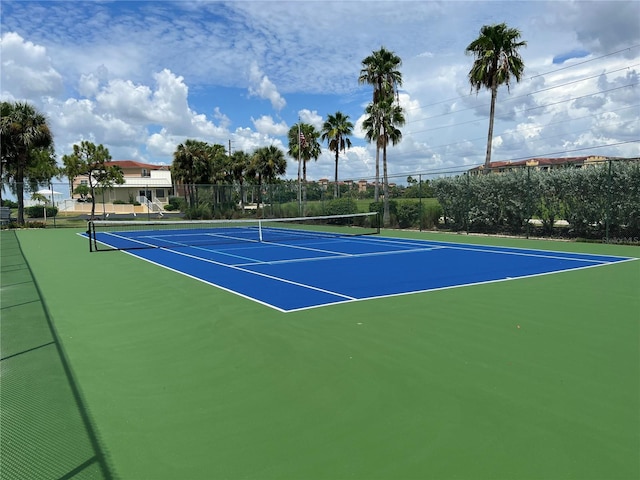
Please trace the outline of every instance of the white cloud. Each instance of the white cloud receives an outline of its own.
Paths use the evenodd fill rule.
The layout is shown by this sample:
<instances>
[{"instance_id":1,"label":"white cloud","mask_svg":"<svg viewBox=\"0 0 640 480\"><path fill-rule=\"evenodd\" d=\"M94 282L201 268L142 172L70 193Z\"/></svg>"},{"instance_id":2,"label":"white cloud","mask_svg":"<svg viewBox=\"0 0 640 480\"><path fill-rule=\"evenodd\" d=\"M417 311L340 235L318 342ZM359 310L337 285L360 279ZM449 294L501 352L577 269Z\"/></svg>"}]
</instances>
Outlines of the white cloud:
<instances>
[{"instance_id":1,"label":"white cloud","mask_svg":"<svg viewBox=\"0 0 640 480\"><path fill-rule=\"evenodd\" d=\"M55 96L61 93L63 88L63 79L61 74L53 68L45 47L26 41L18 34L14 32L6 32L0 39L1 63L0 76L3 94L9 95L13 98L30 98L34 96Z\"/></svg>"},{"instance_id":2,"label":"white cloud","mask_svg":"<svg viewBox=\"0 0 640 480\"><path fill-rule=\"evenodd\" d=\"M89 75L82 74L80 80L78 84L78 90L81 95L85 97L92 97L99 93L100 82L98 78L93 74L87 74Z\"/></svg>"},{"instance_id":3,"label":"white cloud","mask_svg":"<svg viewBox=\"0 0 640 480\"><path fill-rule=\"evenodd\" d=\"M169 135L166 130L162 129L159 133L155 133L149 136L146 141L146 147L151 154L157 157L166 157L170 160L172 160L172 156L180 142L175 138Z\"/></svg>"},{"instance_id":4,"label":"white cloud","mask_svg":"<svg viewBox=\"0 0 640 480\"><path fill-rule=\"evenodd\" d=\"M251 118L256 129L259 133L269 135L276 136L280 136L287 135L289 128L284 121L276 123L271 116L264 115L256 119Z\"/></svg>"},{"instance_id":5,"label":"white cloud","mask_svg":"<svg viewBox=\"0 0 640 480\"><path fill-rule=\"evenodd\" d=\"M264 99L268 99L271 103L273 108L278 111L285 107L286 103L285 99L281 96L276 87L260 69L255 62L250 66L249 79L250 83L249 90L250 95L257 96Z\"/></svg>"},{"instance_id":6,"label":"white cloud","mask_svg":"<svg viewBox=\"0 0 640 480\"><path fill-rule=\"evenodd\" d=\"M298 116L300 120L300 122L308 124L314 126L316 130L320 131L324 122L324 118L318 114L316 110L303 109L298 112Z\"/></svg>"}]
</instances>

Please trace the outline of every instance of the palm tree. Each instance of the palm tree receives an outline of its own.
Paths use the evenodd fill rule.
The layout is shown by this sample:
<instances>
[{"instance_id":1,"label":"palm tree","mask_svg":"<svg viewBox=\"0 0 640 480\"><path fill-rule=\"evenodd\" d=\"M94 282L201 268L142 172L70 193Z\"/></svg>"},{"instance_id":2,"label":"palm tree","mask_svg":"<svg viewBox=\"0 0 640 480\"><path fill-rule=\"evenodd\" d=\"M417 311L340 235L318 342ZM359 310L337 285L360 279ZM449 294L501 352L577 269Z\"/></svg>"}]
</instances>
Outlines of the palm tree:
<instances>
[{"instance_id":1,"label":"palm tree","mask_svg":"<svg viewBox=\"0 0 640 480\"><path fill-rule=\"evenodd\" d=\"M298 178L299 191L298 194L298 200L304 205L306 202L306 192L307 162L311 160L317 160L321 153L321 148L318 139L320 135L313 125L304 123L293 124L288 133L288 141L289 147L287 154L301 163L302 174L302 178Z\"/></svg>"},{"instance_id":2,"label":"palm tree","mask_svg":"<svg viewBox=\"0 0 640 480\"><path fill-rule=\"evenodd\" d=\"M521 33L517 28L509 28L505 23L492 25L486 25L481 28L479 37L469 44L464 51L468 55L474 55L475 59L468 76L472 88L477 92L483 87L491 91L491 99L488 136L485 163L485 172L488 173L490 164L496 100L498 88L501 84L506 84L509 90L511 75L519 82L522 77L524 69L524 64L517 49L527 45L527 41L519 41Z\"/></svg>"},{"instance_id":3,"label":"palm tree","mask_svg":"<svg viewBox=\"0 0 640 480\"><path fill-rule=\"evenodd\" d=\"M359 78L359 83L373 85L373 103L376 103L390 91L397 95L397 91L398 87L402 86L402 75L398 69L402 64L402 60L393 52L382 46L379 50L374 52L362 61L362 67Z\"/></svg>"},{"instance_id":4,"label":"palm tree","mask_svg":"<svg viewBox=\"0 0 640 480\"><path fill-rule=\"evenodd\" d=\"M373 94L372 103L377 104L385 97L390 95L398 98L398 87L402 86L402 76L399 69L403 61L393 52L382 46L379 50L374 52L362 61L362 67L358 81L361 84L368 84L373 86ZM376 141L376 160L375 201L379 201L379 153L381 146L377 141L380 134L378 129L378 133L372 132L370 139ZM373 125L379 125L379 119L373 119Z\"/></svg>"},{"instance_id":5,"label":"palm tree","mask_svg":"<svg viewBox=\"0 0 640 480\"><path fill-rule=\"evenodd\" d=\"M353 123L349 121L349 116L339 111L333 115L329 114L322 128L322 140L327 140L330 151L335 151L335 170L334 193L334 198L338 198L338 171L339 151L345 152L347 148L351 148L351 141L347 136L353 134Z\"/></svg>"},{"instance_id":6,"label":"palm tree","mask_svg":"<svg viewBox=\"0 0 640 480\"><path fill-rule=\"evenodd\" d=\"M243 211L246 199L245 200L244 183L245 177L250 167L251 160L251 156L244 151L238 150L231 155L230 166L230 170L233 180L239 184L240 190L240 204Z\"/></svg>"},{"instance_id":7,"label":"palm tree","mask_svg":"<svg viewBox=\"0 0 640 480\"><path fill-rule=\"evenodd\" d=\"M207 154L207 162L210 167L210 175L208 179L203 179L203 183L209 184L213 184L213 195L212 200L214 205L228 202L231 198L231 191L224 187L232 182L231 164L231 160L224 146L220 144L207 144L206 152Z\"/></svg>"},{"instance_id":8,"label":"palm tree","mask_svg":"<svg viewBox=\"0 0 640 480\"><path fill-rule=\"evenodd\" d=\"M285 174L287 162L284 153L278 147L271 145L272 146L261 147L256 150L252 157L250 172L257 176L258 182L258 209L260 208L262 193L262 185L264 181L270 182L274 181L277 177Z\"/></svg>"},{"instance_id":9,"label":"palm tree","mask_svg":"<svg viewBox=\"0 0 640 480\"><path fill-rule=\"evenodd\" d=\"M25 176L33 162L38 161L39 157L38 151L49 149L53 144L53 138L46 117L31 105L25 102L2 102L0 109L0 133L1 155L0 164L4 170L0 174L3 180L11 178L16 183L16 194L18 202L18 216L17 220L20 225L24 224L24 184Z\"/></svg>"},{"instance_id":10,"label":"palm tree","mask_svg":"<svg viewBox=\"0 0 640 480\"><path fill-rule=\"evenodd\" d=\"M365 131L365 137L368 142L376 142L375 180L374 195L374 201L379 202L379 163L380 151L382 148L382 137L381 133L382 129L381 124L382 120L380 116L380 109L378 105L373 103L371 103L364 109L367 116L363 122L363 128Z\"/></svg>"},{"instance_id":11,"label":"palm tree","mask_svg":"<svg viewBox=\"0 0 640 480\"><path fill-rule=\"evenodd\" d=\"M367 139L376 141L377 147L382 149L383 153L383 194L384 199L383 214L383 223L386 227L390 221L387 157L387 146L390 144L395 145L401 141L402 137L402 133L397 127L401 126L405 124L405 118L401 106L395 103L393 96L388 96L383 98L376 104L369 104L365 112L369 115L362 125L366 131L366 135Z\"/></svg>"},{"instance_id":12,"label":"palm tree","mask_svg":"<svg viewBox=\"0 0 640 480\"><path fill-rule=\"evenodd\" d=\"M185 194L191 207L197 205L198 201L198 190L196 185L200 184L209 183L213 170L210 160L210 147L206 142L188 139L184 143L178 145L174 154L171 169L173 177L185 186Z\"/></svg>"}]
</instances>

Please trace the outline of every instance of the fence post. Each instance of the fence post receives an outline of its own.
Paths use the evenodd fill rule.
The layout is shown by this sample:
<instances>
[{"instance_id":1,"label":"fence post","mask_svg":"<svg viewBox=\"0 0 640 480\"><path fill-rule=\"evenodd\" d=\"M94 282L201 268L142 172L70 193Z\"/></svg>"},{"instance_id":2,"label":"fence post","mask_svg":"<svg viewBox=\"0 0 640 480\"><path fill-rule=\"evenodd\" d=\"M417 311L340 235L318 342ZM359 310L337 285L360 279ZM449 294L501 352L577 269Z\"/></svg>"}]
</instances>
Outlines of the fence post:
<instances>
[{"instance_id":1,"label":"fence post","mask_svg":"<svg viewBox=\"0 0 640 480\"><path fill-rule=\"evenodd\" d=\"M530 233L531 208L531 190L530 173L531 167L527 166L527 183L526 212L527 219L526 232L526 238L529 239Z\"/></svg>"},{"instance_id":2,"label":"fence post","mask_svg":"<svg viewBox=\"0 0 640 480\"><path fill-rule=\"evenodd\" d=\"M419 231L422 231L423 210L422 195L422 174L419 174L419 188L418 192L419 198Z\"/></svg>"},{"instance_id":3,"label":"fence post","mask_svg":"<svg viewBox=\"0 0 640 480\"><path fill-rule=\"evenodd\" d=\"M463 174L466 176L466 180L465 203L465 226L466 234L469 235L470 228L469 227L469 219L470 197L471 190L470 183L470 175L468 171Z\"/></svg>"},{"instance_id":4,"label":"fence post","mask_svg":"<svg viewBox=\"0 0 640 480\"><path fill-rule=\"evenodd\" d=\"M612 161L610 158L608 161L607 186L607 193L606 204L605 217L606 235L605 233L606 242L609 243L610 227L611 205L611 200L612 192L611 194Z\"/></svg>"}]
</instances>

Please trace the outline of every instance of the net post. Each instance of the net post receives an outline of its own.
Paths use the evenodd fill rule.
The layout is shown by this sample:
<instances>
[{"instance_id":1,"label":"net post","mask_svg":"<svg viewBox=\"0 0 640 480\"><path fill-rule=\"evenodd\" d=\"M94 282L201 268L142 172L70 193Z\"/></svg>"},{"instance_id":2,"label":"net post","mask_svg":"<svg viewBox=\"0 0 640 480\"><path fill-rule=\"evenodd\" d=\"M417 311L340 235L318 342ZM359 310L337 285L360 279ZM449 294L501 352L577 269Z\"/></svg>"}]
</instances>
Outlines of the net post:
<instances>
[{"instance_id":1,"label":"net post","mask_svg":"<svg viewBox=\"0 0 640 480\"><path fill-rule=\"evenodd\" d=\"M258 221L258 228L259 242L263 242L262 227L262 221L260 218Z\"/></svg>"},{"instance_id":2,"label":"net post","mask_svg":"<svg viewBox=\"0 0 640 480\"><path fill-rule=\"evenodd\" d=\"M94 247L92 239L95 235L95 231L92 231L92 222L88 220L87 225L87 230L86 232L88 237L89 243L89 249L90 253L94 251Z\"/></svg>"}]
</instances>

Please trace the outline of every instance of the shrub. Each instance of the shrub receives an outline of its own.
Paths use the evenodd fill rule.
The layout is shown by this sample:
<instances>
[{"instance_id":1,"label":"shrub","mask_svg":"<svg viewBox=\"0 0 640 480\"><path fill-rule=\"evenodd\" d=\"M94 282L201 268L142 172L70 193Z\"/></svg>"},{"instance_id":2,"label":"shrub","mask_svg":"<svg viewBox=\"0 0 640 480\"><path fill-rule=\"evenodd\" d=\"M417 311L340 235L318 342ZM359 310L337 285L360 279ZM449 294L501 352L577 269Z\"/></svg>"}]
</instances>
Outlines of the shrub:
<instances>
[{"instance_id":1,"label":"shrub","mask_svg":"<svg viewBox=\"0 0 640 480\"><path fill-rule=\"evenodd\" d=\"M4 199L2 201L2 205L0 206L12 208L14 209L18 208L18 203L15 201Z\"/></svg>"},{"instance_id":2,"label":"shrub","mask_svg":"<svg viewBox=\"0 0 640 480\"><path fill-rule=\"evenodd\" d=\"M51 206L31 206L25 208L25 215L30 218L41 218L45 217L44 210L46 207L46 217L48 218L55 217L58 212L58 208Z\"/></svg>"},{"instance_id":3,"label":"shrub","mask_svg":"<svg viewBox=\"0 0 640 480\"><path fill-rule=\"evenodd\" d=\"M419 202L412 201L410 202L403 202L397 206L397 220L399 228L410 228L419 226L420 214L420 206Z\"/></svg>"},{"instance_id":4,"label":"shrub","mask_svg":"<svg viewBox=\"0 0 640 480\"><path fill-rule=\"evenodd\" d=\"M326 215L344 215L358 213L358 209L356 201L353 199L348 197L342 198L334 199L326 203L325 210Z\"/></svg>"},{"instance_id":5,"label":"shrub","mask_svg":"<svg viewBox=\"0 0 640 480\"><path fill-rule=\"evenodd\" d=\"M167 205L163 208L167 211L180 211L184 209L183 207L186 206L184 199L183 199L179 197L170 197Z\"/></svg>"},{"instance_id":6,"label":"shrub","mask_svg":"<svg viewBox=\"0 0 640 480\"><path fill-rule=\"evenodd\" d=\"M421 219L421 223L420 227L423 229L430 229L434 228L439 225L439 221L443 214L442 207L438 204L430 204L425 206L423 204Z\"/></svg>"},{"instance_id":7,"label":"shrub","mask_svg":"<svg viewBox=\"0 0 640 480\"><path fill-rule=\"evenodd\" d=\"M381 218L382 218L384 211L384 203L381 201L377 202L371 202L369 205L369 212L378 212ZM398 206L398 202L394 200L389 200L389 212L391 216L397 216Z\"/></svg>"},{"instance_id":8,"label":"shrub","mask_svg":"<svg viewBox=\"0 0 640 480\"><path fill-rule=\"evenodd\" d=\"M210 205L206 203L203 203L187 208L185 212L185 219L194 220L208 220L213 219L213 213Z\"/></svg>"}]
</instances>

